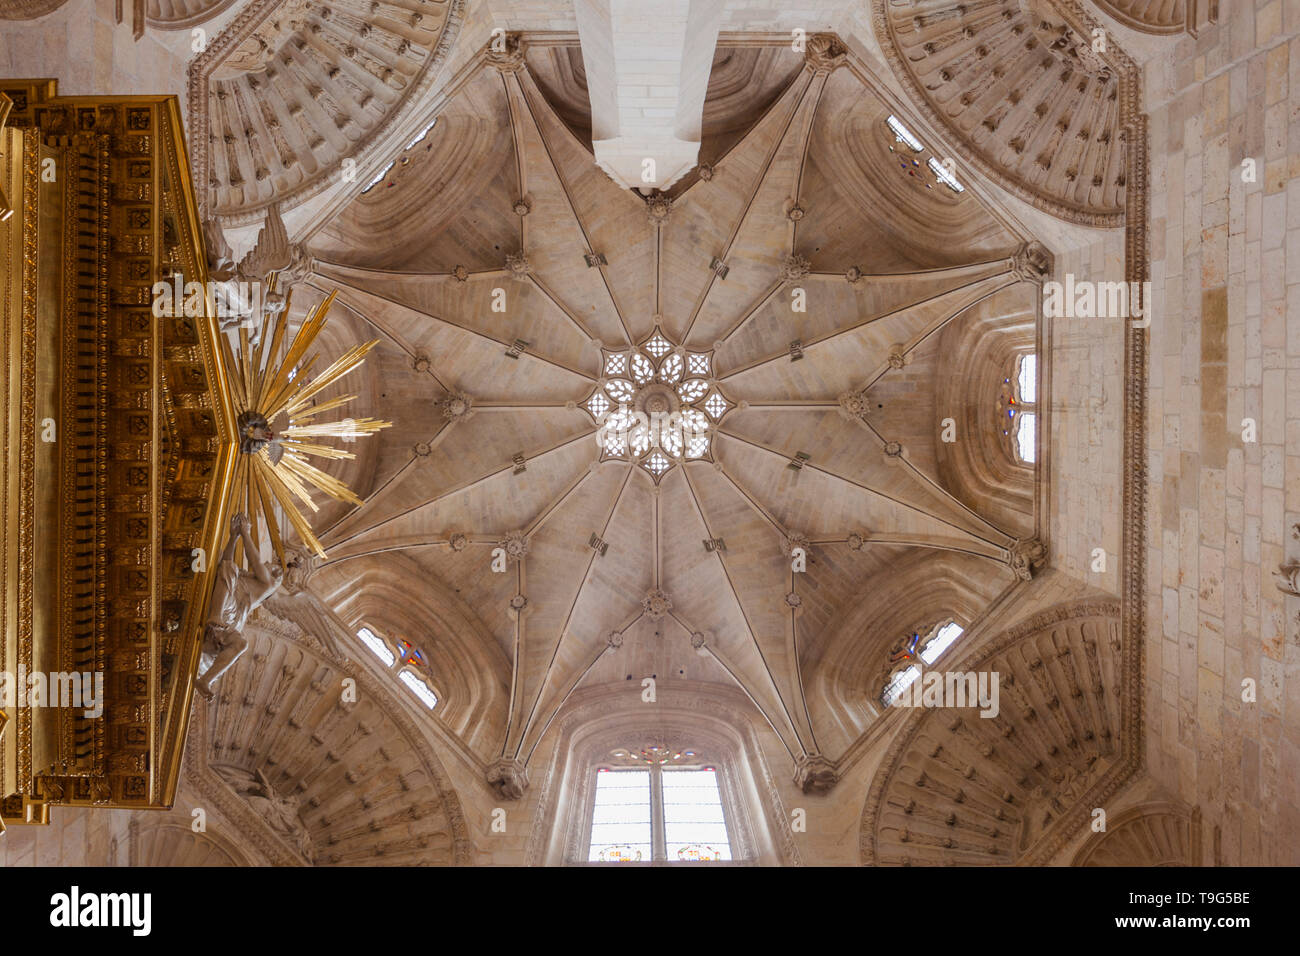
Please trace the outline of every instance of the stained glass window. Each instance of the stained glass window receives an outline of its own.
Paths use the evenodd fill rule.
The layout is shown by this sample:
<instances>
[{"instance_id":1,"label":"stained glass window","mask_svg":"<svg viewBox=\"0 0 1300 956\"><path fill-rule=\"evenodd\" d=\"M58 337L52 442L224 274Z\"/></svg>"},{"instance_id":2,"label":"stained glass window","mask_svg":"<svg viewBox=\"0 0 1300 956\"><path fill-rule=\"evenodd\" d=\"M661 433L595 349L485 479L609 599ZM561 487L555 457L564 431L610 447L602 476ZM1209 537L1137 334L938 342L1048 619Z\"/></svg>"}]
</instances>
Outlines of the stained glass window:
<instances>
[{"instance_id":1,"label":"stained glass window","mask_svg":"<svg viewBox=\"0 0 1300 956\"><path fill-rule=\"evenodd\" d=\"M938 180L953 191L957 193L964 192L964 187L955 177L948 167L941 163L935 157L929 157L927 164Z\"/></svg>"},{"instance_id":2,"label":"stained glass window","mask_svg":"<svg viewBox=\"0 0 1300 956\"><path fill-rule=\"evenodd\" d=\"M396 668L398 679L430 709L434 708L438 701L437 695L424 677L414 670L427 668L427 658L412 642L398 637L393 644L375 634L370 628L362 626L357 632L358 639L388 668Z\"/></svg>"},{"instance_id":3,"label":"stained glass window","mask_svg":"<svg viewBox=\"0 0 1300 956\"><path fill-rule=\"evenodd\" d=\"M662 792L666 858L670 860L730 860L730 850L716 770L712 768L697 769L665 768L662 772Z\"/></svg>"},{"instance_id":4,"label":"stained glass window","mask_svg":"<svg viewBox=\"0 0 1300 956\"><path fill-rule=\"evenodd\" d=\"M436 123L436 119L428 124L421 132L406 145L405 150L409 150L423 140L432 129Z\"/></svg>"},{"instance_id":5,"label":"stained glass window","mask_svg":"<svg viewBox=\"0 0 1300 956\"><path fill-rule=\"evenodd\" d=\"M370 649L387 667L391 667L395 662L396 658L392 651L385 642L366 627L361 627L357 633L358 637L366 647Z\"/></svg>"},{"instance_id":6,"label":"stained glass window","mask_svg":"<svg viewBox=\"0 0 1300 956\"><path fill-rule=\"evenodd\" d=\"M1016 435L1018 453L1020 458L1027 463L1033 463L1036 459L1036 414L1032 412L1022 412L1019 417Z\"/></svg>"},{"instance_id":7,"label":"stained glass window","mask_svg":"<svg viewBox=\"0 0 1300 956\"><path fill-rule=\"evenodd\" d=\"M362 193L367 193L384 179L395 164L395 161L391 161L362 189Z\"/></svg>"},{"instance_id":8,"label":"stained glass window","mask_svg":"<svg viewBox=\"0 0 1300 956\"><path fill-rule=\"evenodd\" d=\"M1035 353L1021 353L1014 368L1003 381L998 403L998 415L1002 422L1001 433L1015 459L1028 465L1036 462L1037 436L1037 357Z\"/></svg>"},{"instance_id":9,"label":"stained glass window","mask_svg":"<svg viewBox=\"0 0 1300 956\"><path fill-rule=\"evenodd\" d=\"M910 686L920 675L920 670L914 664L909 666L895 673L886 686L882 694L882 701L886 707L892 706L902 692Z\"/></svg>"},{"instance_id":10,"label":"stained glass window","mask_svg":"<svg viewBox=\"0 0 1300 956\"><path fill-rule=\"evenodd\" d=\"M437 697L430 687L414 673L408 670L404 670L399 673L399 678L429 709L433 709L437 703Z\"/></svg>"},{"instance_id":11,"label":"stained glass window","mask_svg":"<svg viewBox=\"0 0 1300 956\"><path fill-rule=\"evenodd\" d=\"M397 643L400 660L402 664L412 665L422 667L426 665L426 660L422 652L417 649L408 641L404 639L399 639Z\"/></svg>"},{"instance_id":12,"label":"stained glass window","mask_svg":"<svg viewBox=\"0 0 1300 956\"><path fill-rule=\"evenodd\" d=\"M895 115L890 115L887 120L887 124L895 136L896 141L906 145L915 152L920 152L924 148L922 144Z\"/></svg>"},{"instance_id":13,"label":"stained glass window","mask_svg":"<svg viewBox=\"0 0 1300 956\"><path fill-rule=\"evenodd\" d=\"M882 690L880 699L883 706L890 707L920 677L925 668L935 663L964 633L963 627L951 618L928 629L919 630L896 644L889 658L889 666L893 668Z\"/></svg>"},{"instance_id":14,"label":"stained glass window","mask_svg":"<svg viewBox=\"0 0 1300 956\"><path fill-rule=\"evenodd\" d=\"M921 652L920 657L926 665L933 664L964 632L962 627L955 622L949 621L940 627Z\"/></svg>"},{"instance_id":15,"label":"stained glass window","mask_svg":"<svg viewBox=\"0 0 1300 956\"><path fill-rule=\"evenodd\" d=\"M587 859L591 862L695 862L732 860L731 847L717 768L699 766L696 751L655 745L636 750L622 749L613 752L621 761L634 765L629 770L604 768L597 770L590 842Z\"/></svg>"},{"instance_id":16,"label":"stained glass window","mask_svg":"<svg viewBox=\"0 0 1300 956\"><path fill-rule=\"evenodd\" d=\"M1037 368L1036 354L1029 353L1022 356L1019 363L1018 379L1019 396L1022 403L1029 404L1036 404Z\"/></svg>"},{"instance_id":17,"label":"stained glass window","mask_svg":"<svg viewBox=\"0 0 1300 956\"><path fill-rule=\"evenodd\" d=\"M649 770L602 770L597 772L592 828L588 860L594 862L631 862L652 860L651 774Z\"/></svg>"}]
</instances>

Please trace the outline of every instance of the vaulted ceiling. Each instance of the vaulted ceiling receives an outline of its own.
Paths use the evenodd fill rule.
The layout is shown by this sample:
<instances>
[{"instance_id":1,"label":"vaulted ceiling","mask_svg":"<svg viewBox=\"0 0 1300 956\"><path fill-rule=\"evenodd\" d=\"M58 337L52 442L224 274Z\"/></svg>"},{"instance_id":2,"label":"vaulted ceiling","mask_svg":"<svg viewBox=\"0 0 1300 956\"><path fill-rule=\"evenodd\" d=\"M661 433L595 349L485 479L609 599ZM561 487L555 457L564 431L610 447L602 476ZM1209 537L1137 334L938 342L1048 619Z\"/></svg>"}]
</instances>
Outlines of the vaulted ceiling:
<instances>
[{"instance_id":1,"label":"vaulted ceiling","mask_svg":"<svg viewBox=\"0 0 1300 956\"><path fill-rule=\"evenodd\" d=\"M359 508L323 508L314 527L330 554L321 578L401 552L430 580L445 583L512 662L500 758L524 767L564 699L579 685L659 674L741 686L799 763L829 750L804 690L812 681L855 703L851 724L869 722L877 667L900 628L960 607L966 624L1019 577L1012 568L1038 527L1034 467L1014 462L996 436L996 387L1017 353L1037 347L1036 260L1019 237L973 195L948 188L887 129L890 112L852 58L807 60L784 44L736 43L720 40L705 106L701 166L665 195L621 189L593 163L580 51L545 36L463 73L431 131L309 239L314 274L294 291L295 312L335 290L343 343L378 336L366 393L394 424L355 460L335 467L366 499ZM603 442L604 400L686 414L688 394L698 395L704 442L657 462ZM916 619L879 628L859 608L879 593L911 593ZM959 565L958 592L931 600L918 592ZM939 435L947 418L957 423L961 462Z\"/></svg>"}]
</instances>

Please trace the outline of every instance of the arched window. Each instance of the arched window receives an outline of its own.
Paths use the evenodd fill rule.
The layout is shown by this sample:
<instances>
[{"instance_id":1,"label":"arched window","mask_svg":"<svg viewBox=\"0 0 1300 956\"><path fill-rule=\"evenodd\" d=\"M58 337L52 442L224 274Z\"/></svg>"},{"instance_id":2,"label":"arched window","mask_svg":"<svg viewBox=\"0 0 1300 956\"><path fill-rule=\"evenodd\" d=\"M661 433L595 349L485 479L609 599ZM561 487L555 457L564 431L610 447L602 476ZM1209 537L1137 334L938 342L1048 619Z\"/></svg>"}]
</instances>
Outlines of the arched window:
<instances>
[{"instance_id":1,"label":"arched window","mask_svg":"<svg viewBox=\"0 0 1300 956\"><path fill-rule=\"evenodd\" d=\"M964 633L964 629L953 619L947 619L929 628L917 631L908 637L896 643L890 654L889 663L890 669L881 693L880 700L885 707L892 707L895 702L922 674L926 668L934 664Z\"/></svg>"},{"instance_id":2,"label":"arched window","mask_svg":"<svg viewBox=\"0 0 1300 956\"><path fill-rule=\"evenodd\" d=\"M587 860L591 862L685 862L726 861L731 859L731 846L717 768L703 765L695 751L653 746L637 751L615 750L613 765L597 767Z\"/></svg>"},{"instance_id":3,"label":"arched window","mask_svg":"<svg viewBox=\"0 0 1300 956\"><path fill-rule=\"evenodd\" d=\"M436 123L436 118L422 129L404 148L398 158L387 163L378 174L365 185L361 191L363 195L388 178L390 172L396 167L400 170L410 164L411 158L409 151L425 139ZM388 182L386 188L391 188L397 185L396 173ZM429 143L425 146L426 150L431 149L433 144Z\"/></svg>"},{"instance_id":4,"label":"arched window","mask_svg":"<svg viewBox=\"0 0 1300 956\"><path fill-rule=\"evenodd\" d=\"M1002 435L1014 459L1030 465L1036 461L1037 435L1037 357L1035 353L1020 353L1017 358L1011 374L1004 379L999 400L999 416L1002 421Z\"/></svg>"},{"instance_id":5,"label":"arched window","mask_svg":"<svg viewBox=\"0 0 1300 956\"><path fill-rule=\"evenodd\" d=\"M924 185L928 189L932 189L936 183L944 185L954 193L964 193L964 187L956 178L952 160L941 161L933 155L929 156L923 167L919 157L927 148L895 115L890 115L886 120L889 136L888 149L894 153L902 173ZM933 182L924 174L927 167L933 177ZM905 147L913 156L899 147Z\"/></svg>"},{"instance_id":6,"label":"arched window","mask_svg":"<svg viewBox=\"0 0 1300 956\"><path fill-rule=\"evenodd\" d=\"M357 637L385 667L396 672L397 679L431 711L438 702L438 697L427 676L427 657L409 641L399 638L393 641L380 636L368 627L364 626L357 630Z\"/></svg>"}]
</instances>

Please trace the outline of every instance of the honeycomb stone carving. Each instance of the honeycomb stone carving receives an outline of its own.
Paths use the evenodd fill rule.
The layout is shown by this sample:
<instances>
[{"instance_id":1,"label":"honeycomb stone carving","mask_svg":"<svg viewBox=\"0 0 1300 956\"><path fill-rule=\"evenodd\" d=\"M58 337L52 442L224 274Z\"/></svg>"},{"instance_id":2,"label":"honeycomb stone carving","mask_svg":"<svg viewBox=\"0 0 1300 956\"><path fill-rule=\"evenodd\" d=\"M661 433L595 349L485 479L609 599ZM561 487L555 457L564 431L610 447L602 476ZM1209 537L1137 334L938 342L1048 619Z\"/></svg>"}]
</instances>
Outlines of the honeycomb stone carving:
<instances>
[{"instance_id":1,"label":"honeycomb stone carving","mask_svg":"<svg viewBox=\"0 0 1300 956\"><path fill-rule=\"evenodd\" d=\"M196 58L190 69L189 94L192 154L198 182L209 184L204 199L207 212L231 227L259 219L263 209L278 201L287 210L335 181L345 160L352 160L357 171L370 168L368 153L385 145L385 132L431 84L459 29L465 0L423 5L400 3L396 7L359 0L252 0ZM169 7L178 27L195 22L181 7ZM374 156L376 170L388 159Z\"/></svg>"},{"instance_id":2,"label":"honeycomb stone carving","mask_svg":"<svg viewBox=\"0 0 1300 956\"><path fill-rule=\"evenodd\" d=\"M1021 197L1053 215L1080 224L1109 227L1123 224L1126 186L1126 144L1122 135L1118 79L1107 55L1094 51L1085 25L1068 22L1048 0L1017 0L997 6L979 3L926 8L896 0L878 0L873 6L876 30L891 66L932 122L946 126L967 160Z\"/></svg>"}]
</instances>

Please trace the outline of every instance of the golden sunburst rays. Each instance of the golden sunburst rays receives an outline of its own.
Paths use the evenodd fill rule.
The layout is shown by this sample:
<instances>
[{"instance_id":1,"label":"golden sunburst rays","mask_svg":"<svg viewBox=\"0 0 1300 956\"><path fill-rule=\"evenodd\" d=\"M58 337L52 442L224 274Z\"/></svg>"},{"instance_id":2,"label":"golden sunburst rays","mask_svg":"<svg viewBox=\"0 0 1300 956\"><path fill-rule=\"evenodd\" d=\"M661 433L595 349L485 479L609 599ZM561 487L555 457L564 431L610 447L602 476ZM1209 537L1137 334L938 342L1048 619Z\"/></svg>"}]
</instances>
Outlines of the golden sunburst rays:
<instances>
[{"instance_id":1,"label":"golden sunburst rays","mask_svg":"<svg viewBox=\"0 0 1300 956\"><path fill-rule=\"evenodd\" d=\"M311 493L316 489L335 499L358 505L363 503L345 483L312 464L310 458L332 460L356 458L353 453L324 442L336 438L348 443L390 426L391 422L365 417L323 421L319 416L342 409L358 396L345 395L318 402L316 397L362 364L378 339L351 348L314 378L308 378L318 356L305 356L324 326L335 292L311 309L286 348L289 296L280 313L266 313L257 345L251 344L248 327L239 328L239 350L236 356L226 335L221 338L238 416L240 453L232 492L234 508L249 515L253 542L260 545L260 529L264 525L275 553L284 563L284 546L277 507L307 548L324 558L325 552L302 509L320 510Z\"/></svg>"}]
</instances>

